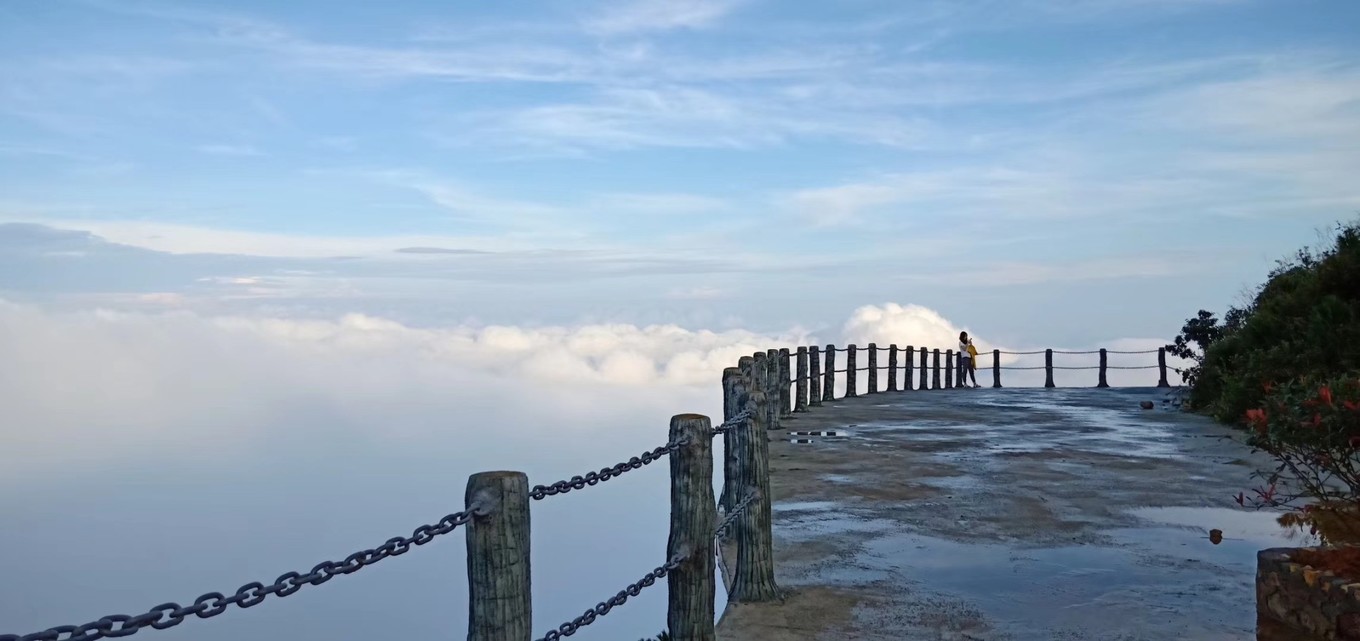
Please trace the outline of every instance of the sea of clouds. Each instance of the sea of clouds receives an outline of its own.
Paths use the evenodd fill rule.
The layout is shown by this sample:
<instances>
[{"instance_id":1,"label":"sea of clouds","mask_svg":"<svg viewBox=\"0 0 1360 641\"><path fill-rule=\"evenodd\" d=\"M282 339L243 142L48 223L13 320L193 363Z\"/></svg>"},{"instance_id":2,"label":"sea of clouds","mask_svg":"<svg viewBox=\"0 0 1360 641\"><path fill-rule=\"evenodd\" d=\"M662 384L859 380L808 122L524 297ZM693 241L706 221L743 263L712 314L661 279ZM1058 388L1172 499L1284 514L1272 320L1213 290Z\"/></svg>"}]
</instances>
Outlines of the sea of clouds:
<instances>
[{"instance_id":1,"label":"sea of clouds","mask_svg":"<svg viewBox=\"0 0 1360 641\"><path fill-rule=\"evenodd\" d=\"M780 334L692 329L671 325L500 326L417 328L358 313L324 321L257 317L211 317L188 312L61 311L0 301L0 567L0 633L23 633L220 591L348 555L460 509L467 475L482 470L515 469L542 483L613 464L664 442L670 415L688 412L721 415L720 376L741 356L771 347L834 343L954 347L960 328L930 309L914 305L870 305L851 311L839 335L812 335L796 327ZM224 641L245 638L442 638L466 623L462 537L455 534L412 553L279 601L153 634L167 640ZM579 493L552 498L533 506L535 628L548 629L606 598L663 558L668 524L664 462ZM595 638L635 638L664 626L665 588L655 588L591 627ZM1117 370L1109 378L1114 386L1155 384L1156 370ZM1043 371L1006 371L1006 386L1042 385ZM1162 339L1114 339L1101 346L1125 350L1157 348ZM1094 371L1061 372L1059 385L1094 384ZM1115 364L1156 364L1155 355L1110 357ZM1042 365L1042 356L1004 358L1007 366ZM978 348L1029 351L1025 346L994 346L979 334ZM1095 356L1070 356L1072 364L1096 364Z\"/></svg>"}]
</instances>

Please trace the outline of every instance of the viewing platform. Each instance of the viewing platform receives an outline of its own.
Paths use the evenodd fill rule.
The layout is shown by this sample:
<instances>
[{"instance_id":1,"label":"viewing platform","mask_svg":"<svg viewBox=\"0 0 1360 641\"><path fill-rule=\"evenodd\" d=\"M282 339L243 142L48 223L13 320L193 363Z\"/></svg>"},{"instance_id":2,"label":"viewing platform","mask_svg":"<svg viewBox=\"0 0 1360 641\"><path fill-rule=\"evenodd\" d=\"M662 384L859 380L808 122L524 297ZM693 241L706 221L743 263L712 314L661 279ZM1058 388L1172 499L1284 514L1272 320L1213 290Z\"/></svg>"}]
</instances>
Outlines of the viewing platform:
<instances>
[{"instance_id":1,"label":"viewing platform","mask_svg":"<svg viewBox=\"0 0 1360 641\"><path fill-rule=\"evenodd\" d=\"M1243 511L1231 501L1253 471L1269 463L1250 454L1241 433L1172 408L1164 389L983 389L868 394L826 402L813 411L786 416L769 436L775 578L786 598L774 602L729 604L716 632L723 641L856 640L1257 639L1254 581L1257 550L1289 539L1272 514ZM725 567L735 565L735 545L723 545ZM1260 639L1286 639L1262 628Z\"/></svg>"}]
</instances>

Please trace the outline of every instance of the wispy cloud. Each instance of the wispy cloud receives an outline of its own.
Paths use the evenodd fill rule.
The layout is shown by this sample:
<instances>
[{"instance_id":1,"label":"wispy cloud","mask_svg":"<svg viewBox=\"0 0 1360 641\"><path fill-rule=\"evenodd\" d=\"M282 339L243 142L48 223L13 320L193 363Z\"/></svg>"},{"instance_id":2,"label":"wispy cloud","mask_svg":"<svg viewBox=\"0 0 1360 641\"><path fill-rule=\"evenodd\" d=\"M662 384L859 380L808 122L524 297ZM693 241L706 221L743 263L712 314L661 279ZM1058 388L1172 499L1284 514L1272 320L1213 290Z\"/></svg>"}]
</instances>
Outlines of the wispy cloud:
<instances>
[{"instance_id":1,"label":"wispy cloud","mask_svg":"<svg viewBox=\"0 0 1360 641\"><path fill-rule=\"evenodd\" d=\"M711 25L732 11L739 3L735 0L629 0L619 3L606 3L604 11L584 20L584 26L590 32L605 35L612 35L700 28Z\"/></svg>"}]
</instances>

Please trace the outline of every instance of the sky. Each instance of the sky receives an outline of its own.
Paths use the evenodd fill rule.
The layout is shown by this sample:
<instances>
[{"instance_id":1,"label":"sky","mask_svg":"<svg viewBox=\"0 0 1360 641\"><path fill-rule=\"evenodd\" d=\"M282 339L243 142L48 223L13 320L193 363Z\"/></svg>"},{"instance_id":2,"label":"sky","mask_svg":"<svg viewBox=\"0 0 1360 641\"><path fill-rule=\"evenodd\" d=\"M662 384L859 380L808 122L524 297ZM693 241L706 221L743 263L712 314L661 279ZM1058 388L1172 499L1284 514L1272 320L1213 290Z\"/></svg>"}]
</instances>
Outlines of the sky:
<instances>
[{"instance_id":1,"label":"sky","mask_svg":"<svg viewBox=\"0 0 1360 641\"><path fill-rule=\"evenodd\" d=\"M1199 309L1223 310L1264 279L1275 260L1319 239L1319 230L1360 210L1360 4L1317 0L852 0L830 4L742 0L471 2L0 0L0 362L0 551L0 574L25 578L0 588L0 633L24 631L231 587L375 544L460 507L465 476L484 469L523 469L537 482L601 468L659 444L671 414L721 414L720 370L765 347L837 343L950 347L965 328L983 349L1156 349ZM536 623L569 618L641 575L665 550L664 470L651 470L535 512L535 557ZM391 561L315 592L158 635L210 641L323 631L331 638L372 638L394 632L424 639L449 625L428 610L459 602L460 544L445 544L421 563ZM657 632L665 596L622 609L598 625L610 639ZM1151 385L1155 371L1115 370L1113 385ZM1005 371L1006 386L1041 385L1042 371ZM1058 384L1093 385L1093 372L1061 370ZM1155 357L1117 354L1111 365L1146 366ZM1006 356L1003 365L1033 368L1042 357ZM1092 356L1062 356L1059 365L1092 366ZM601 523L637 522L601 535Z\"/></svg>"}]
</instances>

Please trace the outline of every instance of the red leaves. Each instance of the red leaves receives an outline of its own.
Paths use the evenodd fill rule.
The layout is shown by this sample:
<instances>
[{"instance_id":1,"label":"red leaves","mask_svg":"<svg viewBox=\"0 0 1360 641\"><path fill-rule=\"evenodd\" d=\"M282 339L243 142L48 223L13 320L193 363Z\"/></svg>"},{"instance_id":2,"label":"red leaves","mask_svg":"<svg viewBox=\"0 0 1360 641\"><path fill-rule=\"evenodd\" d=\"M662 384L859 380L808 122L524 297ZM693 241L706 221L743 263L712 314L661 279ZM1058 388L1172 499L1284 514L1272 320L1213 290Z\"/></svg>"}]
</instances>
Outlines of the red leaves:
<instances>
[{"instance_id":1,"label":"red leaves","mask_svg":"<svg viewBox=\"0 0 1360 641\"><path fill-rule=\"evenodd\" d=\"M1354 401L1348 400L1343 401L1343 407L1350 411L1360 411L1360 404Z\"/></svg>"},{"instance_id":2,"label":"red leaves","mask_svg":"<svg viewBox=\"0 0 1360 641\"><path fill-rule=\"evenodd\" d=\"M1236 503L1240 506L1245 506L1245 496L1243 492L1239 492L1239 493L1235 498Z\"/></svg>"},{"instance_id":3,"label":"red leaves","mask_svg":"<svg viewBox=\"0 0 1360 641\"><path fill-rule=\"evenodd\" d=\"M1262 388L1265 394L1270 395L1273 391L1274 387L1274 383L1271 381L1267 381L1262 384Z\"/></svg>"},{"instance_id":4,"label":"red leaves","mask_svg":"<svg viewBox=\"0 0 1360 641\"><path fill-rule=\"evenodd\" d=\"M1259 409L1251 409L1247 411L1245 417L1249 425L1260 434L1265 434L1268 426L1268 418L1264 410Z\"/></svg>"},{"instance_id":5,"label":"red leaves","mask_svg":"<svg viewBox=\"0 0 1360 641\"><path fill-rule=\"evenodd\" d=\"M1318 413L1314 413L1311 422L1311 427L1316 428L1320 426L1322 422L1322 416Z\"/></svg>"},{"instance_id":6,"label":"red leaves","mask_svg":"<svg viewBox=\"0 0 1360 641\"><path fill-rule=\"evenodd\" d=\"M1333 406L1333 396L1330 387L1324 385L1320 387L1318 394L1318 400L1329 407Z\"/></svg>"}]
</instances>

